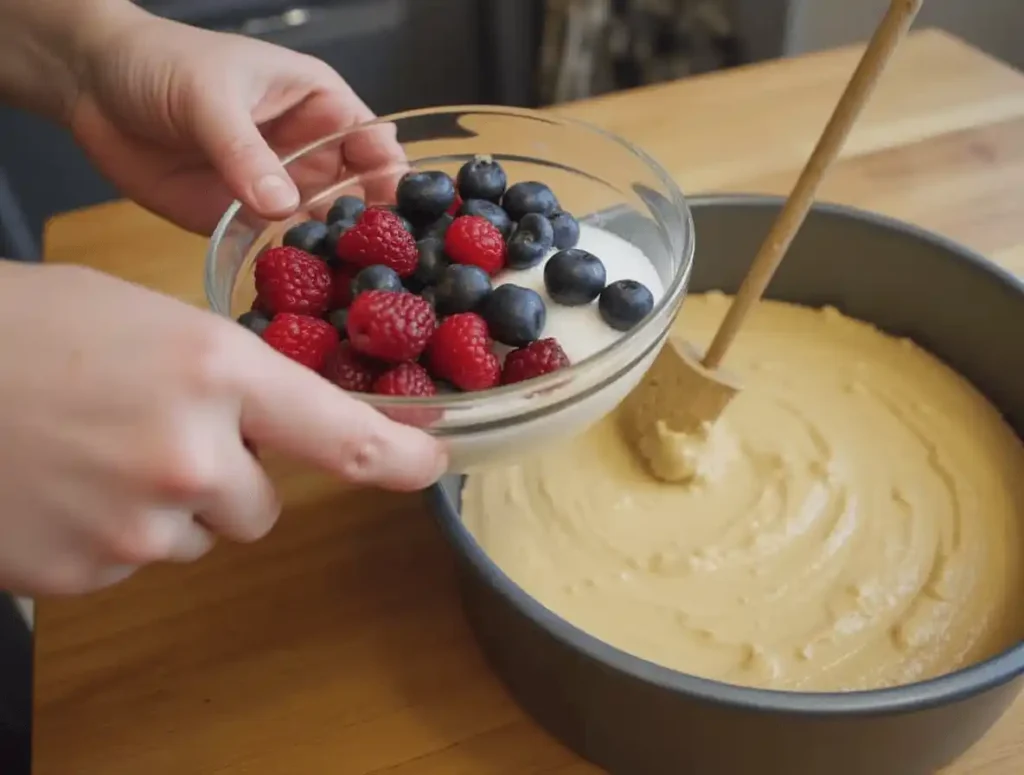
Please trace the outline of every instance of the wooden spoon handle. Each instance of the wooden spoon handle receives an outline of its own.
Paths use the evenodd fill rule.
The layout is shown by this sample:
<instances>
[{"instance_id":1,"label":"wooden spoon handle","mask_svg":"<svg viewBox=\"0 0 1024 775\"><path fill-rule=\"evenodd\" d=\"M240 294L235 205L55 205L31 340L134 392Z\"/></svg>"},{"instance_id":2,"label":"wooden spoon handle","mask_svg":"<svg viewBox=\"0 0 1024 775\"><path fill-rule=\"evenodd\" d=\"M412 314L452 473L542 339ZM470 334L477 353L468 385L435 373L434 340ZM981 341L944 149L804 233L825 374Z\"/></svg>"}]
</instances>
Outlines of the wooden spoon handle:
<instances>
[{"instance_id":1,"label":"wooden spoon handle","mask_svg":"<svg viewBox=\"0 0 1024 775\"><path fill-rule=\"evenodd\" d=\"M796 184L756 256L735 298L702 361L707 370L717 368L751 308L759 301L810 209L821 181L840 151L850 130L867 101L893 53L911 25L924 0L892 0L888 11L874 34Z\"/></svg>"}]
</instances>

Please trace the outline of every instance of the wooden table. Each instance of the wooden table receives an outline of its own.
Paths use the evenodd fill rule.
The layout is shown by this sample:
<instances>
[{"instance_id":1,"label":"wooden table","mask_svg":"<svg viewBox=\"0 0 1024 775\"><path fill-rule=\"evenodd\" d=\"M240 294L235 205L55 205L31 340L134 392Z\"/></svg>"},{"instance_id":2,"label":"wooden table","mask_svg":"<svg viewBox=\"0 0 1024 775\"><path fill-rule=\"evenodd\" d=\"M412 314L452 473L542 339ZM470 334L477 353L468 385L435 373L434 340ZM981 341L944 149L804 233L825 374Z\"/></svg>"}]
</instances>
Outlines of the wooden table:
<instances>
[{"instance_id":1,"label":"wooden table","mask_svg":"<svg viewBox=\"0 0 1024 775\"><path fill-rule=\"evenodd\" d=\"M220 548L195 566L152 569L115 589L85 599L40 602L37 617L36 775L282 775L387 773L391 775L580 775L597 772L544 734L516 708L481 660L459 611L450 557L417 496L347 491L311 471L277 471L289 507L271 537L254 546ZM824 189L823 197L881 211L949 235L1024 274L1024 76L945 35L929 31L914 35L897 58ZM723 73L563 107L560 112L593 121L638 143L665 164L687 191L787 191L852 68L859 51L849 49ZM47 229L47 259L86 263L202 304L200 276L204 244L128 204L118 203L59 217ZM1024 770L1024 699L950 773L1016 773Z\"/></svg>"}]
</instances>

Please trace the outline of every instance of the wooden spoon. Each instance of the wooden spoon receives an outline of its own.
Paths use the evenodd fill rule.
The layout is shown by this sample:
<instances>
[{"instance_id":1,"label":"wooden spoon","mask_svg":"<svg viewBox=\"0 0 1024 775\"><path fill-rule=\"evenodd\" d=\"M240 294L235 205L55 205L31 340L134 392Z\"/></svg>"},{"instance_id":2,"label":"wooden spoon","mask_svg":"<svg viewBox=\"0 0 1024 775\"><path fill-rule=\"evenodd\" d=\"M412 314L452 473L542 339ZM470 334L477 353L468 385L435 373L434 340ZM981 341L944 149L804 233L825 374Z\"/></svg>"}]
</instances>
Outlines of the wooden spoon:
<instances>
[{"instance_id":1,"label":"wooden spoon","mask_svg":"<svg viewBox=\"0 0 1024 775\"><path fill-rule=\"evenodd\" d=\"M705 434L740 389L739 382L718 368L746 317L759 300L805 219L822 179L837 156L854 123L871 94L887 64L922 6L923 0L892 0L889 9L877 28L808 161L768 235L762 244L736 296L703 358L686 342L671 335L652 367L638 386L624 401L622 418L627 435L634 448L651 463L651 443L667 431L673 434ZM666 473L664 467L650 466L655 475L668 481L686 477Z\"/></svg>"}]
</instances>

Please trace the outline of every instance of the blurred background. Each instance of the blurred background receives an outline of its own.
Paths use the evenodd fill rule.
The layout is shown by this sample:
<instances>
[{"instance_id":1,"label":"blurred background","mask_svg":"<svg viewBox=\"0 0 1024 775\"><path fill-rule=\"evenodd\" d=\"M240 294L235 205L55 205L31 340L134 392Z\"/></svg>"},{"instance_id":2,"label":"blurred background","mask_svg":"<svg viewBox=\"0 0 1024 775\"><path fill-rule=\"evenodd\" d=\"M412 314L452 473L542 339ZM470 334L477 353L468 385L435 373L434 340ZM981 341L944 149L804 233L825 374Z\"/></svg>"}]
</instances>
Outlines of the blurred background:
<instances>
[{"instance_id":1,"label":"blurred background","mask_svg":"<svg viewBox=\"0 0 1024 775\"><path fill-rule=\"evenodd\" d=\"M889 0L139 0L155 13L203 27L255 36L320 57L338 69L378 114L439 104L486 103L536 107L866 39ZM0 255L32 260L38 256L42 226L52 214L114 199L118 193L96 174L64 131L9 108L0 109ZM1024 0L928 0L918 26L938 26L1019 67L1024 67L1024 48L1019 43L1024 24Z\"/></svg>"}]
</instances>

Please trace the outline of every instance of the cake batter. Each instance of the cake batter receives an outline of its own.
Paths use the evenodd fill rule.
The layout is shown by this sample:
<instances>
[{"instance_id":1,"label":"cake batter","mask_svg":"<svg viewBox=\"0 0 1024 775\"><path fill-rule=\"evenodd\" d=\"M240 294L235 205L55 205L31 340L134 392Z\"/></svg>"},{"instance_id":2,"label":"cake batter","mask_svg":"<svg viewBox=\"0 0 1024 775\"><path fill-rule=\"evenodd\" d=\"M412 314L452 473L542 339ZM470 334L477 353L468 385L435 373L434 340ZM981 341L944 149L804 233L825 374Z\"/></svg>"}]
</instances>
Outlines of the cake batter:
<instances>
[{"instance_id":1,"label":"cake batter","mask_svg":"<svg viewBox=\"0 0 1024 775\"><path fill-rule=\"evenodd\" d=\"M1016 644L1024 632L1024 446L994 408L966 380L908 340L895 339L829 308L818 310L775 302L761 302L730 351L728 366L745 385L705 440L682 450L693 476L684 485L658 482L633 455L613 414L580 436L519 462L474 473L467 481L463 502L464 523L498 565L531 595L576 626L624 651L688 673L742 685L801 691L860 690L907 683L950 672ZM687 299L678 324L689 340L706 346L727 308L728 298L712 293Z\"/></svg>"}]
</instances>

